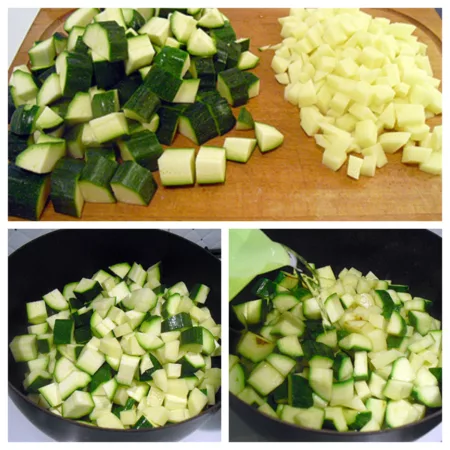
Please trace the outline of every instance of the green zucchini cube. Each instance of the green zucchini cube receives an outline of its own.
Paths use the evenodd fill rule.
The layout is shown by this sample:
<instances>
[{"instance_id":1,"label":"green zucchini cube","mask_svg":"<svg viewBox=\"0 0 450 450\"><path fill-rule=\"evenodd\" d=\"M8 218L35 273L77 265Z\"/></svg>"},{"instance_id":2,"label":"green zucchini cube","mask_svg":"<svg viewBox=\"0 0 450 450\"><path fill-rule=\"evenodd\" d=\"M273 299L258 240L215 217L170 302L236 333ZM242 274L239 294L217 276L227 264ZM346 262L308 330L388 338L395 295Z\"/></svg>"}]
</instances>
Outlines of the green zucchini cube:
<instances>
[{"instance_id":1,"label":"green zucchini cube","mask_svg":"<svg viewBox=\"0 0 450 450\"><path fill-rule=\"evenodd\" d=\"M53 341L55 345L70 344L72 341L74 329L74 321L70 319L55 319L55 325L53 331Z\"/></svg>"}]
</instances>

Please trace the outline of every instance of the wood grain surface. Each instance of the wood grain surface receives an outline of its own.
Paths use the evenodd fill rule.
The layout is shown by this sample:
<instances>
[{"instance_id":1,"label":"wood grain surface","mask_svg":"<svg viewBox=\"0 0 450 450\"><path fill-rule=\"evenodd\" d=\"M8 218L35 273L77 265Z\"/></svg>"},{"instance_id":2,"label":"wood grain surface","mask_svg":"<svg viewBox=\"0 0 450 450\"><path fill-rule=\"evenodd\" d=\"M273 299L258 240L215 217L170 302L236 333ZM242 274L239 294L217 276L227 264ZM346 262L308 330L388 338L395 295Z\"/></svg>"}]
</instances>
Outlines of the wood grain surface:
<instances>
[{"instance_id":1,"label":"wood grain surface","mask_svg":"<svg viewBox=\"0 0 450 450\"><path fill-rule=\"evenodd\" d=\"M284 87L278 84L270 67L273 51L259 52L257 47L280 42L280 27L276 19L288 14L288 9L223 9L224 14L228 16L239 37L251 37L251 50L261 57L260 65L253 71L261 78L261 94L246 105L256 120L275 125L285 136L283 147L263 155L257 149L247 164L227 163L227 179L225 185L178 188L160 187L148 208L116 203L112 205L86 204L81 220L95 221L222 220L313 220L346 221L351 220L440 221L442 217L442 189L441 178L432 176L401 164L401 155L388 155L389 164L378 171L374 178L362 177L358 182L346 176L346 166L336 174L321 164L321 151L312 138L307 137L299 126L299 109L283 100ZM442 21L434 9L365 9L374 16L386 17L394 21L412 23L417 26L416 34L422 42L426 42L435 77L442 78ZM60 31L70 9L41 9L10 68L28 61L27 52L34 41L51 36L56 31ZM70 217L55 213L50 203L43 214L42 220L77 220ZM174 142L173 147L194 146L186 137L178 136ZM227 136L253 137L253 133L233 130ZM223 145L224 136L208 141L208 145ZM428 121L430 125L441 124L441 116ZM159 176L156 172L155 176L159 184Z\"/></svg>"}]
</instances>

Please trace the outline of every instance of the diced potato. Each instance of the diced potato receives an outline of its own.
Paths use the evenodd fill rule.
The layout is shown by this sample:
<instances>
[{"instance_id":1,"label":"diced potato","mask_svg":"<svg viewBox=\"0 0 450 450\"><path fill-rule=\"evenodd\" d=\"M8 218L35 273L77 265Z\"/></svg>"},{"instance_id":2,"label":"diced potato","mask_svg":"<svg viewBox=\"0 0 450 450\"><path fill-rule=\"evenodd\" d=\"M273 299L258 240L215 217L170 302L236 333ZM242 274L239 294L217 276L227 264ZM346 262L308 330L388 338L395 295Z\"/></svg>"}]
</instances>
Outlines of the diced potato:
<instances>
[{"instance_id":1,"label":"diced potato","mask_svg":"<svg viewBox=\"0 0 450 450\"><path fill-rule=\"evenodd\" d=\"M363 163L360 170L360 174L364 176L367 176L372 177L375 175L377 166L377 157L374 155L367 155L369 156L364 156Z\"/></svg>"},{"instance_id":2,"label":"diced potato","mask_svg":"<svg viewBox=\"0 0 450 450\"><path fill-rule=\"evenodd\" d=\"M280 73L286 72L286 69L287 71L289 65L289 61L279 56L275 55L272 60L272 62L271 66L275 73L279 74Z\"/></svg>"},{"instance_id":3,"label":"diced potato","mask_svg":"<svg viewBox=\"0 0 450 450\"><path fill-rule=\"evenodd\" d=\"M383 134L379 136L379 141L385 153L392 154L396 152L406 144L409 140L411 136L411 133L405 132L388 132Z\"/></svg>"},{"instance_id":4,"label":"diced potato","mask_svg":"<svg viewBox=\"0 0 450 450\"><path fill-rule=\"evenodd\" d=\"M357 180L359 179L360 174L363 163L363 159L350 155L348 162L347 174L348 176Z\"/></svg>"},{"instance_id":5,"label":"diced potato","mask_svg":"<svg viewBox=\"0 0 450 450\"><path fill-rule=\"evenodd\" d=\"M350 102L350 98L344 94L337 92L333 97L330 102L330 108L335 111L340 115L344 114L346 112Z\"/></svg>"},{"instance_id":6,"label":"diced potato","mask_svg":"<svg viewBox=\"0 0 450 450\"><path fill-rule=\"evenodd\" d=\"M388 129L392 129L394 128L396 123L396 119L394 103L389 103L386 107L382 114L379 116L378 121L382 128Z\"/></svg>"},{"instance_id":7,"label":"diced potato","mask_svg":"<svg viewBox=\"0 0 450 450\"><path fill-rule=\"evenodd\" d=\"M430 148L415 146L406 146L403 151L402 158L402 162L406 164L421 164L427 162L430 157L432 153L432 149Z\"/></svg>"},{"instance_id":8,"label":"diced potato","mask_svg":"<svg viewBox=\"0 0 450 450\"><path fill-rule=\"evenodd\" d=\"M347 57L337 62L335 72L337 74L344 77L353 77L358 71L359 67L354 60L349 57Z\"/></svg>"},{"instance_id":9,"label":"diced potato","mask_svg":"<svg viewBox=\"0 0 450 450\"><path fill-rule=\"evenodd\" d=\"M301 126L307 135L310 136L317 134L320 129L319 123L323 120L323 115L319 112L317 108L312 106L308 107L301 108L300 115L300 120Z\"/></svg>"},{"instance_id":10,"label":"diced potato","mask_svg":"<svg viewBox=\"0 0 450 450\"><path fill-rule=\"evenodd\" d=\"M322 164L334 171L339 170L345 162L347 158L347 154L344 152L334 151L331 149L326 149L323 154Z\"/></svg>"},{"instance_id":11,"label":"diced potato","mask_svg":"<svg viewBox=\"0 0 450 450\"><path fill-rule=\"evenodd\" d=\"M375 124L372 120L364 120L357 123L355 128L355 132L354 134L356 142L361 148L365 148L373 146L377 143L378 133L377 128Z\"/></svg>"},{"instance_id":12,"label":"diced potato","mask_svg":"<svg viewBox=\"0 0 450 450\"><path fill-rule=\"evenodd\" d=\"M376 117L372 112L369 107L356 103L355 103L349 108L349 112L358 119L362 121L370 120L370 121L374 122L376 121Z\"/></svg>"},{"instance_id":13,"label":"diced potato","mask_svg":"<svg viewBox=\"0 0 450 450\"><path fill-rule=\"evenodd\" d=\"M284 96L287 101L296 106L298 105L299 92L300 88L300 83L298 82L293 84L288 84L285 89L285 94Z\"/></svg>"},{"instance_id":14,"label":"diced potato","mask_svg":"<svg viewBox=\"0 0 450 450\"><path fill-rule=\"evenodd\" d=\"M375 48L370 46L366 46L368 47L363 48L362 52L359 58L359 63L364 65L369 68L380 68L383 64L386 58L384 54Z\"/></svg>"},{"instance_id":15,"label":"diced potato","mask_svg":"<svg viewBox=\"0 0 450 450\"><path fill-rule=\"evenodd\" d=\"M419 169L424 172L434 175L440 175L442 172L442 153L438 152L433 152L427 161L419 165Z\"/></svg>"},{"instance_id":16,"label":"diced potato","mask_svg":"<svg viewBox=\"0 0 450 450\"><path fill-rule=\"evenodd\" d=\"M381 168L388 163L388 161L386 155L383 150L382 145L378 143L370 147L368 147L362 150L362 154L365 156L375 156L377 161L376 160L376 164L377 168Z\"/></svg>"},{"instance_id":17,"label":"diced potato","mask_svg":"<svg viewBox=\"0 0 450 450\"><path fill-rule=\"evenodd\" d=\"M348 113L336 118L336 123L335 121L336 126L346 131L351 133L355 130L356 124L358 121L352 114Z\"/></svg>"},{"instance_id":18,"label":"diced potato","mask_svg":"<svg viewBox=\"0 0 450 450\"><path fill-rule=\"evenodd\" d=\"M275 77L279 83L285 85L289 84L290 81L289 76L285 71L284 73L276 74Z\"/></svg>"},{"instance_id":19,"label":"diced potato","mask_svg":"<svg viewBox=\"0 0 450 450\"><path fill-rule=\"evenodd\" d=\"M330 144L329 140L322 134L315 134L314 137L317 145L325 149L325 148L329 146Z\"/></svg>"},{"instance_id":20,"label":"diced potato","mask_svg":"<svg viewBox=\"0 0 450 450\"><path fill-rule=\"evenodd\" d=\"M442 149L442 125L438 126L435 126L431 137L431 147L432 147L434 151L441 151Z\"/></svg>"},{"instance_id":21,"label":"diced potato","mask_svg":"<svg viewBox=\"0 0 450 450\"><path fill-rule=\"evenodd\" d=\"M425 122L425 113L423 105L407 104L395 104L395 111L397 123L398 127L403 127L411 125L416 125L421 124Z\"/></svg>"},{"instance_id":22,"label":"diced potato","mask_svg":"<svg viewBox=\"0 0 450 450\"><path fill-rule=\"evenodd\" d=\"M299 83L298 96L298 105L301 107L305 107L314 105L316 103L317 99L316 91L313 83L310 79L307 83Z\"/></svg>"},{"instance_id":23,"label":"diced potato","mask_svg":"<svg viewBox=\"0 0 450 450\"><path fill-rule=\"evenodd\" d=\"M429 134L430 128L425 122L421 124L408 126L403 128L405 131L411 133L411 139L415 141L420 141L424 139Z\"/></svg>"}]
</instances>

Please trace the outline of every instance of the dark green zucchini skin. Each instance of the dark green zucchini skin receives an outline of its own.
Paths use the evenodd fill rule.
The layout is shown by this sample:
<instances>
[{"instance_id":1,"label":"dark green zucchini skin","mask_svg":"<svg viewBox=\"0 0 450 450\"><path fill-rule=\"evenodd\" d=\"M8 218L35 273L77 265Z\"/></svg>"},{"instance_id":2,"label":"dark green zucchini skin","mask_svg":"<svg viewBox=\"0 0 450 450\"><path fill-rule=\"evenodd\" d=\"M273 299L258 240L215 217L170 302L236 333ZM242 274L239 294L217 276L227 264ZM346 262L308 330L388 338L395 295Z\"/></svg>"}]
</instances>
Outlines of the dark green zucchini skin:
<instances>
[{"instance_id":1,"label":"dark green zucchini skin","mask_svg":"<svg viewBox=\"0 0 450 450\"><path fill-rule=\"evenodd\" d=\"M197 76L200 80L200 89L214 89L216 84L216 72L214 64L214 61L212 57L206 58L196 57L192 59L191 64L195 66Z\"/></svg>"},{"instance_id":2,"label":"dark green zucchini skin","mask_svg":"<svg viewBox=\"0 0 450 450\"><path fill-rule=\"evenodd\" d=\"M230 42L228 45L227 69L233 68L237 66L241 53L241 49L240 45L234 42Z\"/></svg>"},{"instance_id":3,"label":"dark green zucchini skin","mask_svg":"<svg viewBox=\"0 0 450 450\"><path fill-rule=\"evenodd\" d=\"M226 41L220 39L216 39L216 43L217 51L213 58L216 74L226 69L228 57L228 46Z\"/></svg>"},{"instance_id":4,"label":"dark green zucchini skin","mask_svg":"<svg viewBox=\"0 0 450 450\"><path fill-rule=\"evenodd\" d=\"M36 105L31 106L29 105L19 105L14 112L11 118L10 127L11 131L16 134L20 136L28 136L32 134L35 130L34 129L35 123L41 109Z\"/></svg>"},{"instance_id":5,"label":"dark green zucchini skin","mask_svg":"<svg viewBox=\"0 0 450 450\"><path fill-rule=\"evenodd\" d=\"M82 211L78 210L75 202L78 183L82 171L85 166L84 161L75 159L63 158L57 164L51 175L51 198L55 211L59 213L75 217L80 217Z\"/></svg>"},{"instance_id":6,"label":"dark green zucchini skin","mask_svg":"<svg viewBox=\"0 0 450 450\"><path fill-rule=\"evenodd\" d=\"M187 107L187 105L162 105L157 112L160 117L160 124L156 133L158 139L161 144L167 145L171 145L175 137L176 132L178 127L179 118L182 113Z\"/></svg>"},{"instance_id":7,"label":"dark green zucchini skin","mask_svg":"<svg viewBox=\"0 0 450 450\"><path fill-rule=\"evenodd\" d=\"M18 154L19 154L24 150L30 145L30 136L20 136L15 134L8 130L8 159L11 161L15 160Z\"/></svg>"},{"instance_id":8,"label":"dark green zucchini skin","mask_svg":"<svg viewBox=\"0 0 450 450\"><path fill-rule=\"evenodd\" d=\"M116 101L116 96L114 91L108 91L95 94L92 100L92 107L93 117L96 118L107 115L111 113L119 111L119 106Z\"/></svg>"},{"instance_id":9,"label":"dark green zucchini skin","mask_svg":"<svg viewBox=\"0 0 450 450\"><path fill-rule=\"evenodd\" d=\"M249 85L249 80L246 78L245 73L235 67L221 72L219 75L227 86L230 91L231 96L233 101L232 106L241 106L247 103L249 99L248 91Z\"/></svg>"},{"instance_id":10,"label":"dark green zucchini skin","mask_svg":"<svg viewBox=\"0 0 450 450\"><path fill-rule=\"evenodd\" d=\"M127 102L142 83L142 79L140 74L137 72L127 77L124 77L113 87L118 90L119 99L121 108Z\"/></svg>"},{"instance_id":11,"label":"dark green zucchini skin","mask_svg":"<svg viewBox=\"0 0 450 450\"><path fill-rule=\"evenodd\" d=\"M108 186L117 168L118 163L110 160L100 155L96 157L91 157L88 162L85 166L81 174L80 180L89 182L95 185L103 187Z\"/></svg>"},{"instance_id":12,"label":"dark green zucchini skin","mask_svg":"<svg viewBox=\"0 0 450 450\"><path fill-rule=\"evenodd\" d=\"M8 215L30 220L39 220L40 216L48 198L50 186L50 177L47 175L39 175L22 169L14 165L10 164L8 168Z\"/></svg>"},{"instance_id":13,"label":"dark green zucchini skin","mask_svg":"<svg viewBox=\"0 0 450 450\"><path fill-rule=\"evenodd\" d=\"M140 117L142 122L147 123L159 107L160 107L161 103L158 96L145 84L141 84L136 90L126 103L124 106L124 108L132 111Z\"/></svg>"},{"instance_id":14,"label":"dark green zucchini skin","mask_svg":"<svg viewBox=\"0 0 450 450\"><path fill-rule=\"evenodd\" d=\"M82 36L78 36L77 40L76 41L74 49L73 47L73 52L88 55L89 49L89 48L84 42Z\"/></svg>"},{"instance_id":15,"label":"dark green zucchini skin","mask_svg":"<svg viewBox=\"0 0 450 450\"><path fill-rule=\"evenodd\" d=\"M213 115L207 105L198 102L188 106L181 116L185 117L188 120L194 132L197 139L196 144L201 145L213 138L219 135Z\"/></svg>"},{"instance_id":16,"label":"dark green zucchini skin","mask_svg":"<svg viewBox=\"0 0 450 450\"><path fill-rule=\"evenodd\" d=\"M163 47L160 52L156 55L154 59L153 64L170 73L177 77L181 77L182 71L185 61L189 55L183 50L177 48L167 47Z\"/></svg>"},{"instance_id":17,"label":"dark green zucchini skin","mask_svg":"<svg viewBox=\"0 0 450 450\"><path fill-rule=\"evenodd\" d=\"M129 28L131 28L136 31L140 29L146 22L146 21L142 15L136 10L133 10L132 20L127 24Z\"/></svg>"},{"instance_id":18,"label":"dark green zucchini skin","mask_svg":"<svg viewBox=\"0 0 450 450\"><path fill-rule=\"evenodd\" d=\"M115 147L96 147L92 148L86 148L85 153L85 157L86 163L90 158L94 157L101 156L108 159L112 161L116 161L116 152L114 148Z\"/></svg>"},{"instance_id":19,"label":"dark green zucchini skin","mask_svg":"<svg viewBox=\"0 0 450 450\"><path fill-rule=\"evenodd\" d=\"M148 205L155 194L158 187L150 171L133 161L126 161L119 166L111 180L111 186L120 185L128 188L138 194L142 200L144 204Z\"/></svg>"},{"instance_id":20,"label":"dark green zucchini skin","mask_svg":"<svg viewBox=\"0 0 450 450\"><path fill-rule=\"evenodd\" d=\"M52 66L48 68L37 77L37 78L39 82L41 86L44 82L51 74L56 73L56 65L52 65Z\"/></svg>"},{"instance_id":21,"label":"dark green zucchini skin","mask_svg":"<svg viewBox=\"0 0 450 450\"><path fill-rule=\"evenodd\" d=\"M234 43L236 40L236 34L233 28L229 22L225 22L224 26L210 30L210 35L217 40L221 40L227 43Z\"/></svg>"},{"instance_id":22,"label":"dark green zucchini skin","mask_svg":"<svg viewBox=\"0 0 450 450\"><path fill-rule=\"evenodd\" d=\"M104 60L106 61L93 61L93 69L95 81L94 84L98 85L98 88L107 90L115 86L125 78L125 69L124 65L122 61L116 62L111 62Z\"/></svg>"},{"instance_id":23,"label":"dark green zucchini skin","mask_svg":"<svg viewBox=\"0 0 450 450\"><path fill-rule=\"evenodd\" d=\"M109 62L123 61L128 58L128 46L124 28L119 25L116 21L106 21L100 23L102 27L106 32L108 41L110 45L109 50Z\"/></svg>"},{"instance_id":24,"label":"dark green zucchini skin","mask_svg":"<svg viewBox=\"0 0 450 450\"><path fill-rule=\"evenodd\" d=\"M8 86L8 125L11 121L11 119L16 109L13 98L11 94L11 86Z\"/></svg>"},{"instance_id":25,"label":"dark green zucchini skin","mask_svg":"<svg viewBox=\"0 0 450 450\"><path fill-rule=\"evenodd\" d=\"M151 171L155 171L158 170L158 165L157 160L163 154L163 149L155 133L148 130L144 130L139 132L138 132L124 138L123 142L134 161L145 168Z\"/></svg>"},{"instance_id":26,"label":"dark green zucchini skin","mask_svg":"<svg viewBox=\"0 0 450 450\"><path fill-rule=\"evenodd\" d=\"M183 81L174 75L162 69L158 66L153 66L149 73L147 75L144 80L144 84L151 90L162 100L169 102L173 101Z\"/></svg>"},{"instance_id":27,"label":"dark green zucchini skin","mask_svg":"<svg viewBox=\"0 0 450 450\"><path fill-rule=\"evenodd\" d=\"M93 72L92 59L86 54L73 52L69 52L66 59L67 68L66 81L63 91L63 97L73 98L76 93L81 91L83 92L88 90L91 86Z\"/></svg>"},{"instance_id":28,"label":"dark green zucchini skin","mask_svg":"<svg viewBox=\"0 0 450 450\"><path fill-rule=\"evenodd\" d=\"M167 18L169 15L170 14L176 11L178 11L184 14L188 13L187 12L187 8L159 8L158 15L158 17Z\"/></svg>"},{"instance_id":29,"label":"dark green zucchini skin","mask_svg":"<svg viewBox=\"0 0 450 450\"><path fill-rule=\"evenodd\" d=\"M208 106L212 115L215 120L217 130L220 136L224 135L234 127L236 123L236 119L233 114L232 110L229 105L225 99L222 98L215 103Z\"/></svg>"}]
</instances>

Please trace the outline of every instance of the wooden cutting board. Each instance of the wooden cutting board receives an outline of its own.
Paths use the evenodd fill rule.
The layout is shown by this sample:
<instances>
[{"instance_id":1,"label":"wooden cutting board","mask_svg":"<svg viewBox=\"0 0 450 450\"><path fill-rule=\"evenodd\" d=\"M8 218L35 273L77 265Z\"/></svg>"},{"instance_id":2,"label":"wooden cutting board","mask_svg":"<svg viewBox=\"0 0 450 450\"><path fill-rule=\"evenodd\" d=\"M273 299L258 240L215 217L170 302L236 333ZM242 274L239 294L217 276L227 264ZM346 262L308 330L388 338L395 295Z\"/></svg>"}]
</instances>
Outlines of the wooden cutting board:
<instances>
[{"instance_id":1,"label":"wooden cutting board","mask_svg":"<svg viewBox=\"0 0 450 450\"><path fill-rule=\"evenodd\" d=\"M251 37L251 50L260 56L261 63L254 71L261 79L261 94L246 105L256 120L275 125L285 136L285 142L278 150L262 155L257 149L246 165L231 162L227 164L227 179L225 185L178 188L160 188L148 208L119 204L109 205L85 204L82 220L104 220L274 220L415 220L440 221L442 217L442 189L441 178L426 174L413 167L408 167L400 163L401 155L389 155L389 164L380 170L374 178L363 178L358 181L347 178L345 166L337 174L321 165L321 152L312 138L308 138L299 126L299 110L283 99L284 87L278 84L270 67L273 51L258 52L258 47L280 42L280 27L276 19L288 14L288 9L223 9L224 14L228 16L239 37ZM414 23L417 27L416 36L427 45L435 76L442 79L442 21L434 9L366 9L372 16L387 17L393 21ZM27 52L35 40L47 38L57 31L61 31L70 9L41 9L10 68L28 61ZM42 216L42 220L77 220L70 217L55 213L50 203ZM194 146L185 137L178 136L172 146ZM254 137L252 132L233 131L226 136ZM225 138L219 137L207 143L221 146ZM430 120L430 125L441 124L441 116ZM159 184L157 172L155 176Z\"/></svg>"}]
</instances>

